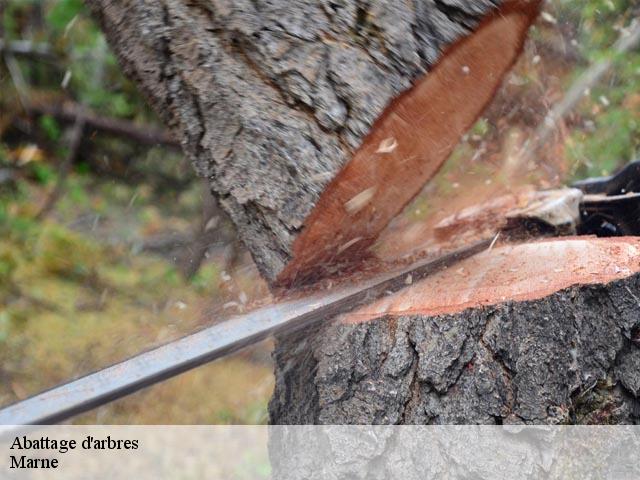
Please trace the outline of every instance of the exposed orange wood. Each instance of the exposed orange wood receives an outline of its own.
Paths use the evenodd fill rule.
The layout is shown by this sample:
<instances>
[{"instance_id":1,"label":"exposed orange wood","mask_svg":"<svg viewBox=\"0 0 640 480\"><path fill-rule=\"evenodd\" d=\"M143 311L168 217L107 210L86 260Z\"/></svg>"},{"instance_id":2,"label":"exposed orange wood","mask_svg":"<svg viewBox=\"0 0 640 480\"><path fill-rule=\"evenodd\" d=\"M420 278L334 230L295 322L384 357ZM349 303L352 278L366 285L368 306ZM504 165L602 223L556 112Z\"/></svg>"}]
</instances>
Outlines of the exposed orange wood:
<instances>
[{"instance_id":1,"label":"exposed orange wood","mask_svg":"<svg viewBox=\"0 0 640 480\"><path fill-rule=\"evenodd\" d=\"M513 245L509 244L499 246L463 261L448 269L437 273L403 290L364 307L344 317L342 321L354 323L367 321L387 315L396 316L414 314L435 315L456 313L468 308L501 303L507 301L522 301L542 298L562 289L579 284L602 284L640 272L640 237L599 238L591 237L563 237Z\"/></svg>"},{"instance_id":2,"label":"exposed orange wood","mask_svg":"<svg viewBox=\"0 0 640 480\"><path fill-rule=\"evenodd\" d=\"M342 261L361 257L385 227L434 175L451 153L461 137L473 124L493 97L505 74L511 67L521 51L527 31L537 15L540 0L520 1L507 1L502 8L484 20L476 32L451 47L430 73L392 103L377 121L372 130L352 159L324 191L293 246L293 259L279 276L279 284L290 284L308 276L326 273L326 266L334 268Z\"/></svg>"}]
</instances>

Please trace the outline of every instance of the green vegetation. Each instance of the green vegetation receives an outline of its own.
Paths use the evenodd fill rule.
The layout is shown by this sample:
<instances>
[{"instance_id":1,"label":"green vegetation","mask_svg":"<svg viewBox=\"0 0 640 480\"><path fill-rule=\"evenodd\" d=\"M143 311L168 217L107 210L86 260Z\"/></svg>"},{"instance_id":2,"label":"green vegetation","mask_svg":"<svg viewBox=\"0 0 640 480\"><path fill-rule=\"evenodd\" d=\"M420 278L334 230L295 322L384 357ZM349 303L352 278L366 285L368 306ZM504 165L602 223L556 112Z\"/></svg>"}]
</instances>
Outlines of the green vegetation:
<instances>
[{"instance_id":1,"label":"green vegetation","mask_svg":"<svg viewBox=\"0 0 640 480\"><path fill-rule=\"evenodd\" d=\"M33 221L33 207L41 202L43 186L30 180L21 181L18 194L1 196L0 206L3 216L0 226L0 338L0 372L4 380L0 389L0 404L4 404L72 377L93 370L200 327L208 321L207 313L219 299L220 269L215 262L206 263L192 280L185 280L172 264L163 258L135 252L127 242L112 244L102 242L101 237L134 224L137 230L168 228L176 219L158 214L158 198L138 194L135 208L127 207L136 187L105 183L93 191L89 188L87 175L73 174L69 179L69 191L78 190L81 195L69 195L59 202L53 218L43 221ZM220 362L131 398L103 409L99 420L112 422L261 423L265 421L265 406L271 387L270 366L240 357ZM95 231L69 228L69 222L81 213L104 216ZM157 409L139 408L138 403L148 401L139 396L153 398ZM194 192L186 192L184 203L189 204ZM85 417L84 421L97 421L94 413ZM111 214L101 212L107 204Z\"/></svg>"},{"instance_id":2,"label":"green vegetation","mask_svg":"<svg viewBox=\"0 0 640 480\"><path fill-rule=\"evenodd\" d=\"M192 278L184 278L170 252L158 255L145 251L145 242L173 234L189 235L201 222L201 187L179 154L160 148L143 148L124 138L113 138L88 130L69 175L61 173L60 165L69 152L70 125L49 114L29 119L21 113L23 101L47 105L71 100L103 116L158 127L157 123L132 84L123 77L101 33L88 15L81 0L36 1L14 0L7 2L2 18L5 40L26 40L50 48L51 57L15 56L25 84L21 86L0 61L0 380L0 406L208 325L220 304L238 297L237 281L222 282L223 261L218 257L204 263ZM266 403L272 387L270 364L242 355L219 362L83 416L78 422L125 423L265 423ZM65 187L49 214L40 219L39 214L60 180Z\"/></svg>"},{"instance_id":3,"label":"green vegetation","mask_svg":"<svg viewBox=\"0 0 640 480\"><path fill-rule=\"evenodd\" d=\"M638 17L637 1L631 0L591 0L587 2L574 2L567 0L558 0L558 15L566 21L581 25L575 36L575 41L584 60L584 66L611 57L615 57L615 65L606 79L588 92L577 112L583 123L572 131L567 142L567 154L574 176L579 177L608 174L623 164L637 158L640 147L640 49L616 56L611 48L620 37L622 31L629 26L634 17ZM582 68L578 68L566 80L567 85L581 73Z\"/></svg>"}]
</instances>

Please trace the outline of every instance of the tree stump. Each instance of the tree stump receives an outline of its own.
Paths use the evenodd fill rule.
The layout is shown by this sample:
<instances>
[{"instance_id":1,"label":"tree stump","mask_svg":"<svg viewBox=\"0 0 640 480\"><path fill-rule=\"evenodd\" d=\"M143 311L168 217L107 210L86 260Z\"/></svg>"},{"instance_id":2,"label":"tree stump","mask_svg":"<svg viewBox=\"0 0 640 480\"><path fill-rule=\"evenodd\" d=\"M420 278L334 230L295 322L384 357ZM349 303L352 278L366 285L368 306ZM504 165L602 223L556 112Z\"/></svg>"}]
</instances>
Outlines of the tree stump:
<instances>
[{"instance_id":1,"label":"tree stump","mask_svg":"<svg viewBox=\"0 0 640 480\"><path fill-rule=\"evenodd\" d=\"M340 263L358 260L385 226L411 200L438 169L493 96L504 75L520 53L526 33L537 14L540 0L418 0L414 2L342 0L338 1L160 0L88 0L127 74L134 79L164 121L171 127L200 174L205 177L236 225L262 274L271 282L290 285L339 268Z\"/></svg>"},{"instance_id":2,"label":"tree stump","mask_svg":"<svg viewBox=\"0 0 640 480\"><path fill-rule=\"evenodd\" d=\"M500 246L473 257L364 308L309 331L280 340L275 350L276 384L270 407L272 424L377 424L638 423L640 417L640 238L612 238L574 237Z\"/></svg>"}]
</instances>

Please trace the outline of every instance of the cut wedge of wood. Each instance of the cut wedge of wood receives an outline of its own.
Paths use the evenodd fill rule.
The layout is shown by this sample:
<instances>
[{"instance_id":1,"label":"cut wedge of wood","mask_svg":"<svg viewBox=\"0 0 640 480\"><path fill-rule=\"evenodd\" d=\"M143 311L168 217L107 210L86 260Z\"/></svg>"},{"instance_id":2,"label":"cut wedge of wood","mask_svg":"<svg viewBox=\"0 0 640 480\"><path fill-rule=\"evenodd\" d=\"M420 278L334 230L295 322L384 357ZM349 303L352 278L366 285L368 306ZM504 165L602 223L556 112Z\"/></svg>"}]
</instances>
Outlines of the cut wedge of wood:
<instances>
[{"instance_id":1,"label":"cut wedge of wood","mask_svg":"<svg viewBox=\"0 0 640 480\"><path fill-rule=\"evenodd\" d=\"M537 2L507 2L505 6L485 19L477 30L448 49L434 69L387 108L354 156L326 188L293 245L292 259L279 275L279 281L286 283L332 269L342 260L350 261L364 253L387 225L435 174L454 149L461 137L473 124L493 97L503 77L518 57L528 29L537 13Z\"/></svg>"}]
</instances>

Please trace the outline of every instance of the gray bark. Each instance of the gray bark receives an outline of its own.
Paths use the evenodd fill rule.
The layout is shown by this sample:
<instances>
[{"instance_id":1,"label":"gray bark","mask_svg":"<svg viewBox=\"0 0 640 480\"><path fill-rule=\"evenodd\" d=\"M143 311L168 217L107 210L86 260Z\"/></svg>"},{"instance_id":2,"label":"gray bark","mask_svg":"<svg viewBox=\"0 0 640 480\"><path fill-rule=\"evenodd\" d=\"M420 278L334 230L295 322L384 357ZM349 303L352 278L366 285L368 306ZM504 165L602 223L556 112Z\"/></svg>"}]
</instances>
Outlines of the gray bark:
<instances>
[{"instance_id":1,"label":"gray bark","mask_svg":"<svg viewBox=\"0 0 640 480\"><path fill-rule=\"evenodd\" d=\"M390 0L317 0L87 0L100 22L126 73L139 85L163 120L173 129L200 174L206 177L232 218L262 273L272 281L290 259L292 244L325 187L349 159L386 106L437 61L444 46L471 32L482 16L497 6L499 0L414 0L409 2Z\"/></svg>"},{"instance_id":2,"label":"gray bark","mask_svg":"<svg viewBox=\"0 0 640 480\"><path fill-rule=\"evenodd\" d=\"M575 286L538 300L505 303L483 308L469 309L454 315L385 317L359 324L327 323L315 331L279 339L274 354L276 373L275 391L270 406L271 423L276 424L527 424L638 424L640 417L640 274L604 285Z\"/></svg>"}]
</instances>

